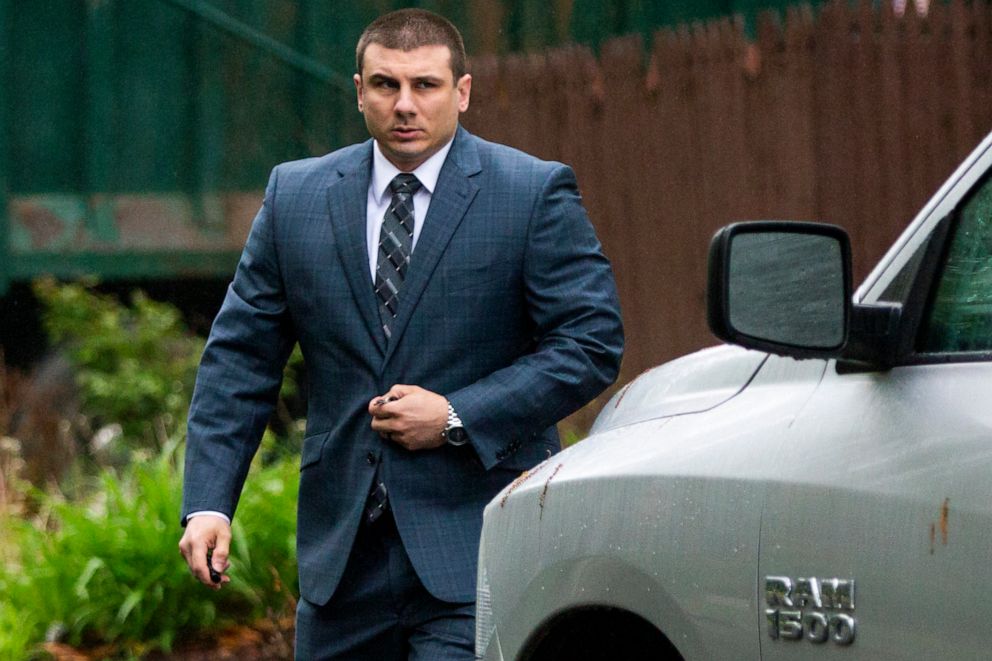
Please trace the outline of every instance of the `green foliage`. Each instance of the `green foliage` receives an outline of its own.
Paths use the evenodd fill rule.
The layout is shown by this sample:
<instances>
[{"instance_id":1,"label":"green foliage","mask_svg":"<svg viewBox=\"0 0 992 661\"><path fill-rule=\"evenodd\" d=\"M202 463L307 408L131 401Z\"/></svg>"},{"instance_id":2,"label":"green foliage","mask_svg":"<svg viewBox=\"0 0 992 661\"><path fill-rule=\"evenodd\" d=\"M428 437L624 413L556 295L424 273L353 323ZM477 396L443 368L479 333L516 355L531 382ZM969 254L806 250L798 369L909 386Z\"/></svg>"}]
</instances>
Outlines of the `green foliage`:
<instances>
[{"instance_id":1,"label":"green foliage","mask_svg":"<svg viewBox=\"0 0 992 661\"><path fill-rule=\"evenodd\" d=\"M34 613L22 613L15 607L13 602L6 597L0 604L0 661L22 661L31 658L31 649L36 636L40 630L40 624L33 619ZM3 586L4 594L7 595L7 587Z\"/></svg>"},{"instance_id":2,"label":"green foliage","mask_svg":"<svg viewBox=\"0 0 992 661\"><path fill-rule=\"evenodd\" d=\"M39 280L34 285L34 292L44 305L43 324L51 340L63 346L73 364L82 399L83 412L96 423L93 427L113 423L121 424L124 437L145 447L158 447L183 426L203 341L188 331L177 309L170 305L153 301L140 291L133 294L129 308L111 296L100 294L86 284L58 284L52 280Z\"/></svg>"},{"instance_id":3,"label":"green foliage","mask_svg":"<svg viewBox=\"0 0 992 661\"><path fill-rule=\"evenodd\" d=\"M34 292L43 304L43 322L50 340L64 350L72 363L82 400L82 409L91 430L114 424L120 425L121 439L133 448L159 449L165 441L183 430L204 341L187 330L179 311L172 305L151 300L141 290L132 293L130 306L123 305L116 297L97 292L92 283L58 283L49 278L34 282ZM302 440L291 409L300 409L298 380L304 373L302 354L297 344L288 361L276 410L276 421L283 441L263 456L268 460L299 452Z\"/></svg>"},{"instance_id":4,"label":"green foliage","mask_svg":"<svg viewBox=\"0 0 992 661\"><path fill-rule=\"evenodd\" d=\"M232 523L233 549L230 587L246 597L256 614L280 610L299 593L296 560L296 506L299 481L299 460L297 455L286 455L268 466L256 459L239 503L237 514ZM280 443L270 432L262 446Z\"/></svg>"},{"instance_id":5,"label":"green foliage","mask_svg":"<svg viewBox=\"0 0 992 661\"><path fill-rule=\"evenodd\" d=\"M152 650L169 650L177 637L216 627L233 618L250 621L286 609L296 591L294 534L298 463L290 457L266 467L255 465L235 521L229 585L217 593L195 582L178 552L181 454L172 441L153 459L134 463L119 471L107 469L98 477L99 487L85 502L69 502L53 496L42 496L44 510L33 520L7 519L1 534L13 545L14 560L0 570L0 592L6 596L0 614L0 660L42 640L46 631L61 629L71 645L111 644L120 652L139 656Z\"/></svg>"},{"instance_id":6,"label":"green foliage","mask_svg":"<svg viewBox=\"0 0 992 661\"><path fill-rule=\"evenodd\" d=\"M561 442L563 448L573 445L581 440L585 437L585 434L581 433L573 427L566 427L561 430Z\"/></svg>"},{"instance_id":7,"label":"green foliage","mask_svg":"<svg viewBox=\"0 0 992 661\"><path fill-rule=\"evenodd\" d=\"M217 593L199 584L190 574L178 550L183 452L180 444L203 341L188 332L177 309L133 293L130 307L86 284L58 284L48 279L35 283L35 292L44 305L43 321L50 338L67 354L75 372L87 429L120 425L116 439L127 461L118 466L76 468L74 472L82 482L67 496L35 490L29 494L35 516L26 518L0 513L0 661L41 658L40 645L48 635L80 647L104 646L113 657L136 658L154 650L169 650L177 639L238 622L242 623L291 610L298 592L295 549L295 516L299 474L297 453L302 431L285 399L298 397L297 376L304 372L298 347L287 367L276 419L279 436L267 431L233 523L230 583Z\"/></svg>"}]
</instances>

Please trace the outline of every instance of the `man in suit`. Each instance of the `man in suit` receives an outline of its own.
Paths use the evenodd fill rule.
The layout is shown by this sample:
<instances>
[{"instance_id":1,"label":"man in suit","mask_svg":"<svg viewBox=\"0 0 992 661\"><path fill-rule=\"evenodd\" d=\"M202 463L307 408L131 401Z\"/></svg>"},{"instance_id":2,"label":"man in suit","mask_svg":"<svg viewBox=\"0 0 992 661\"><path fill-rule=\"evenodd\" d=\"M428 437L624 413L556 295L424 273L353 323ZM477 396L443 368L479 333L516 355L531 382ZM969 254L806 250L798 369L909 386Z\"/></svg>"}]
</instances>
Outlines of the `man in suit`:
<instances>
[{"instance_id":1,"label":"man in suit","mask_svg":"<svg viewBox=\"0 0 992 661\"><path fill-rule=\"evenodd\" d=\"M297 659L472 659L477 556L483 506L518 474L560 449L555 424L597 395L615 379L624 342L613 275L584 211L572 170L475 137L458 126L458 115L469 107L471 84L460 34L446 19L416 8L383 15L364 31L357 48L356 98L373 140L325 155L276 167L203 356L190 412L180 549L198 580L217 589L230 579L211 580L207 552L217 573L227 570L231 516L279 388L283 366L295 341L303 348L309 388L307 431L302 452L297 539L301 595L297 616Z\"/></svg>"}]
</instances>

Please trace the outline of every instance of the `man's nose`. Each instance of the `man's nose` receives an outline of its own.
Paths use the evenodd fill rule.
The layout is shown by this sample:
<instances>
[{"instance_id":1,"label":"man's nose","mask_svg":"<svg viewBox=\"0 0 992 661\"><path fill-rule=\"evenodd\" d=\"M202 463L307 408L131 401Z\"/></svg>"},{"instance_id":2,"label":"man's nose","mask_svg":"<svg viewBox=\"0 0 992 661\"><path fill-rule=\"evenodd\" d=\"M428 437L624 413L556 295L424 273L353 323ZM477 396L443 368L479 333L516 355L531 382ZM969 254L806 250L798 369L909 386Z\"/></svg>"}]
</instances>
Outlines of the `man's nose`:
<instances>
[{"instance_id":1,"label":"man's nose","mask_svg":"<svg viewBox=\"0 0 992 661\"><path fill-rule=\"evenodd\" d=\"M414 102L412 86L402 85L399 91L394 108L397 113L406 115L416 113L416 106Z\"/></svg>"}]
</instances>

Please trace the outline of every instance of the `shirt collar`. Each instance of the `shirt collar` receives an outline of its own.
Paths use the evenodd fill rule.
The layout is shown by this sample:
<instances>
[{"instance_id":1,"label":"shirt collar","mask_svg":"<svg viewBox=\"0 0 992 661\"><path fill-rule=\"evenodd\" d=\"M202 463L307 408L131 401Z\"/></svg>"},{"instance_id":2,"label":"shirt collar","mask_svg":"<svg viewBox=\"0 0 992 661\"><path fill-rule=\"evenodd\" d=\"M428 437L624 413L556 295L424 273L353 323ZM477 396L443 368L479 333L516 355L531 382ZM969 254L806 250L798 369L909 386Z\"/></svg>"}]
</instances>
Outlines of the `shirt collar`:
<instances>
[{"instance_id":1,"label":"shirt collar","mask_svg":"<svg viewBox=\"0 0 992 661\"><path fill-rule=\"evenodd\" d=\"M402 172L382 154L378 141L373 141L372 191L378 203L382 204L388 192L388 185L397 174ZM454 136L441 149L430 157L412 172L417 178L428 193L433 194L441 169L453 143Z\"/></svg>"}]
</instances>

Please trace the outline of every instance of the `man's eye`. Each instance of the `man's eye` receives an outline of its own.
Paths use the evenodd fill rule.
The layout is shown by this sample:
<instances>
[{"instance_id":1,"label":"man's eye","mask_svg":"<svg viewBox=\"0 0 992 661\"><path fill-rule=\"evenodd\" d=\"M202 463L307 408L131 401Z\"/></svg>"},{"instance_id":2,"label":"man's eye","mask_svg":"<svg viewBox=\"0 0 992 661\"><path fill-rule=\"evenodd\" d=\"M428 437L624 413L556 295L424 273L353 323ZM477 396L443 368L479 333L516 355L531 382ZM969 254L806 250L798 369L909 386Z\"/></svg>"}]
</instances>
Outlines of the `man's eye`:
<instances>
[{"instance_id":1,"label":"man's eye","mask_svg":"<svg viewBox=\"0 0 992 661\"><path fill-rule=\"evenodd\" d=\"M420 89L426 89L433 88L437 86L434 82L430 81L418 81L415 86Z\"/></svg>"}]
</instances>

